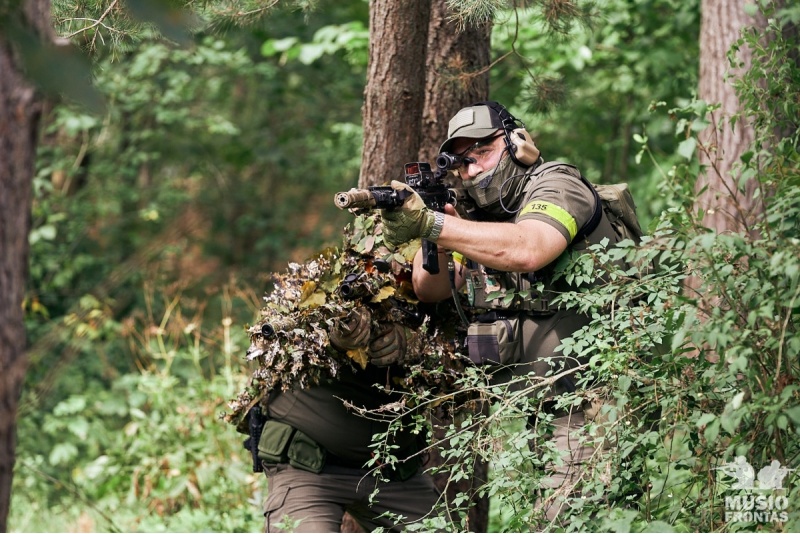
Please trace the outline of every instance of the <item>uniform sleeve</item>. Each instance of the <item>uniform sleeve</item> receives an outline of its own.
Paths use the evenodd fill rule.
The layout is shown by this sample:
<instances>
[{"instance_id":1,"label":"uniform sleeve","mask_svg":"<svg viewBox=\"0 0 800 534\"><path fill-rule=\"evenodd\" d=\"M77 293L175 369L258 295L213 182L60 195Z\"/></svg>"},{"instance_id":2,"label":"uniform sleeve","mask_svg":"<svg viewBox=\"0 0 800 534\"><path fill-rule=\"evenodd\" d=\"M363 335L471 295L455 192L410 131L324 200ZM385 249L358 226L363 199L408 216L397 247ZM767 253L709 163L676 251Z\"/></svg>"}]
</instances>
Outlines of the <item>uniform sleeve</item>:
<instances>
[{"instance_id":1,"label":"uniform sleeve","mask_svg":"<svg viewBox=\"0 0 800 534\"><path fill-rule=\"evenodd\" d=\"M581 180L578 171L571 167L564 166L554 169L539 176L534 177L532 183L526 190L526 194L516 220L539 220L554 226L570 244L577 233L592 216L595 209L595 202L594 197L588 186Z\"/></svg>"}]
</instances>

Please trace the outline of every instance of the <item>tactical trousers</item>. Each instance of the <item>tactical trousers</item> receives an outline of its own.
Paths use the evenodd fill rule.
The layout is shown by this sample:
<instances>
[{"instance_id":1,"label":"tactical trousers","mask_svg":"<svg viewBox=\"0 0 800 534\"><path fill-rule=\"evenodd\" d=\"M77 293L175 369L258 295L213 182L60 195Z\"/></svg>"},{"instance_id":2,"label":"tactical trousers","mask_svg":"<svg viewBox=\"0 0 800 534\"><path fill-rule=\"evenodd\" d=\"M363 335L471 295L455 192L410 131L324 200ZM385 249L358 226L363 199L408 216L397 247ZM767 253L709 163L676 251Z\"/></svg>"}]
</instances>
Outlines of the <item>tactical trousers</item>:
<instances>
[{"instance_id":1,"label":"tactical trousers","mask_svg":"<svg viewBox=\"0 0 800 534\"><path fill-rule=\"evenodd\" d=\"M429 514L440 497L440 492L435 488L432 478L428 475L418 473L407 480L382 482L364 470L334 466L324 468L323 472L316 474L284 464L265 468L268 479L268 496L264 504L265 532L340 532L344 511L349 512L367 532L383 527L386 531L397 532L403 530L405 524L418 521ZM404 523L398 524L390 518L378 516L387 511L404 517ZM378 491L372 504L368 500L377 487Z\"/></svg>"},{"instance_id":2,"label":"tactical trousers","mask_svg":"<svg viewBox=\"0 0 800 534\"><path fill-rule=\"evenodd\" d=\"M586 424L597 420L603 403L597 402L563 416L554 418L552 422L554 429L550 442L561 454L561 461L548 466L548 477L542 481L542 487L551 490L550 495L537 501L536 509L542 509L548 524L542 526L542 530L553 530L553 527L566 527L559 520L559 514L569 507L568 498L575 495L575 488L582 477L588 477L592 474L584 472L591 464L592 456L605 445L606 441L602 436L594 437L589 436L586 430Z\"/></svg>"}]
</instances>

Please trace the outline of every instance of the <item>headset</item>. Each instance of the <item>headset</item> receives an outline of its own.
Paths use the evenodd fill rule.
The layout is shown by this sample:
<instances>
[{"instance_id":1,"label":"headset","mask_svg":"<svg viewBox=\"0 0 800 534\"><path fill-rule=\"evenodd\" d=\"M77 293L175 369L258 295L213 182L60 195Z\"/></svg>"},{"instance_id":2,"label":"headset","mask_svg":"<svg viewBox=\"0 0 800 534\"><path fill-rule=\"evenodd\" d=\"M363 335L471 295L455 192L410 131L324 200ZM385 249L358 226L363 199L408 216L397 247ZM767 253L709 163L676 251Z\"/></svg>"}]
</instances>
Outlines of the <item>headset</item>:
<instances>
[{"instance_id":1,"label":"headset","mask_svg":"<svg viewBox=\"0 0 800 534\"><path fill-rule=\"evenodd\" d=\"M524 123L512 115L504 106L497 102L493 101L484 101L473 104L473 106L483 105L488 107L496 112L501 121L501 126L505 134L505 142L509 155L516 164L527 167L532 165L538 161L540 157L540 152L533 142L532 137L525 128Z\"/></svg>"}]
</instances>

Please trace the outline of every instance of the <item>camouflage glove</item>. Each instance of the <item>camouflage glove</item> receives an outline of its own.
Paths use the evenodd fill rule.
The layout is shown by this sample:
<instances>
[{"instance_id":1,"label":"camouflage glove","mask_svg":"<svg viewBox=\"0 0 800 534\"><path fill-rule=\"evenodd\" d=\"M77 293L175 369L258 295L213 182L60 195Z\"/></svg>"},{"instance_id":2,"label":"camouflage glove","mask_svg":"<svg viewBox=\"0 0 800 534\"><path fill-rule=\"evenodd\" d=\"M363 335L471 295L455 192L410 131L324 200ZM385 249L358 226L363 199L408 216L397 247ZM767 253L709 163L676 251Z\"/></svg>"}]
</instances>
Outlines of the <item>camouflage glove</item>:
<instances>
[{"instance_id":1,"label":"camouflage glove","mask_svg":"<svg viewBox=\"0 0 800 534\"><path fill-rule=\"evenodd\" d=\"M371 313L366 307L360 306L351 310L347 317L340 319L336 319L329 333L329 338L332 345L339 350L345 351L367 346L370 335L370 331Z\"/></svg>"},{"instance_id":2,"label":"camouflage glove","mask_svg":"<svg viewBox=\"0 0 800 534\"><path fill-rule=\"evenodd\" d=\"M386 367L393 364L401 364L407 359L409 345L414 335L413 331L399 323L387 323L370 341L368 353L370 363L379 367Z\"/></svg>"},{"instance_id":3,"label":"camouflage glove","mask_svg":"<svg viewBox=\"0 0 800 534\"><path fill-rule=\"evenodd\" d=\"M439 237L444 221L444 215L433 211L425 205L421 197L408 185L402 182L394 180L391 183L392 188L397 191L406 190L412 192L401 207L390 210L381 210L380 214L382 219L384 240L388 246L394 247L411 240L420 237L434 241Z\"/></svg>"}]
</instances>

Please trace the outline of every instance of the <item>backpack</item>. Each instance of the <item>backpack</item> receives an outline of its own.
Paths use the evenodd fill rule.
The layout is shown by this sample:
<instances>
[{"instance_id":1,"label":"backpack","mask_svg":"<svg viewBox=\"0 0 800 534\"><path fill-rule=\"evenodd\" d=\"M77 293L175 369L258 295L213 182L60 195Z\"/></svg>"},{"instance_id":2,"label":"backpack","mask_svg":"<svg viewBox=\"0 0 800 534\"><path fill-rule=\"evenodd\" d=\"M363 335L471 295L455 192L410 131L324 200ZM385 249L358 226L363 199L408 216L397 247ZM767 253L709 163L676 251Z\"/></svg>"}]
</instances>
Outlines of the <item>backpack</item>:
<instances>
[{"instance_id":1,"label":"backpack","mask_svg":"<svg viewBox=\"0 0 800 534\"><path fill-rule=\"evenodd\" d=\"M582 181L591 189L595 197L596 208L592 217L576 235L575 239L583 238L592 233L600 223L601 209L605 212L610 224L619 238L617 242L630 238L636 244L640 243L643 234L636 212L636 207L627 183L600 185L592 184L581 175Z\"/></svg>"}]
</instances>

